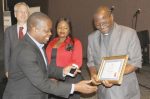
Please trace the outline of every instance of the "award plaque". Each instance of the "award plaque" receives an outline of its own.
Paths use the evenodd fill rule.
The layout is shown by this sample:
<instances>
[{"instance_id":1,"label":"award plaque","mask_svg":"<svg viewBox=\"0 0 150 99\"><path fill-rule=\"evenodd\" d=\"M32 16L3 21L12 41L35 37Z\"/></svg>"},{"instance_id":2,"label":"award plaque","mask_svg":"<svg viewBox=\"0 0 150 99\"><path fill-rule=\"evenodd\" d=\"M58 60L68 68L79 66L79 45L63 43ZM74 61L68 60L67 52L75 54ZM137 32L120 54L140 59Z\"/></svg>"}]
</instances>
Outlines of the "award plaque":
<instances>
[{"instance_id":1,"label":"award plaque","mask_svg":"<svg viewBox=\"0 0 150 99\"><path fill-rule=\"evenodd\" d=\"M103 57L102 60L98 73L98 78L100 81L107 80L111 83L116 84L121 84L123 79L123 76L126 65L128 58L128 56L127 55L124 55L120 56L115 56L107 57Z\"/></svg>"}]
</instances>

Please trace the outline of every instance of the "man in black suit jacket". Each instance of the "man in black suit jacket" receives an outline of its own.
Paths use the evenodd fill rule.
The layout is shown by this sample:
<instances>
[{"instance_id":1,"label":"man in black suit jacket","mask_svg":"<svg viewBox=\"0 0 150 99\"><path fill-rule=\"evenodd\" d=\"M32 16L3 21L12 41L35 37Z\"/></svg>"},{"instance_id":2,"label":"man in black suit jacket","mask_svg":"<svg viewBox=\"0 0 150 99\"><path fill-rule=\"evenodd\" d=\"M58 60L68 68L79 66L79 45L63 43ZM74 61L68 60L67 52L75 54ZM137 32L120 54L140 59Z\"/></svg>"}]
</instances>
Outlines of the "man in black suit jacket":
<instances>
[{"instance_id":1,"label":"man in black suit jacket","mask_svg":"<svg viewBox=\"0 0 150 99\"><path fill-rule=\"evenodd\" d=\"M10 62L10 58L12 54L15 50L14 50L16 46L20 40L18 39L19 37L19 27L23 27L23 31L22 31L25 36L27 29L27 24L26 24L29 14L29 7L26 3L22 2L19 3L17 3L14 7L14 14L17 20L17 24L11 26L7 28L4 34L5 38L4 36L5 44L4 43L5 47L5 54L4 52L5 58L5 70L7 78L8 76L8 71L10 66L11 66Z\"/></svg>"},{"instance_id":2,"label":"man in black suit jacket","mask_svg":"<svg viewBox=\"0 0 150 99\"><path fill-rule=\"evenodd\" d=\"M51 34L52 23L48 16L40 12L36 12L29 17L27 26L28 30L27 33L24 38L18 45L15 49L15 50L11 58L11 65L9 71L8 82L5 89L3 97L3 99L47 99L48 97L47 93L53 94L58 96L67 98L71 93L72 95L74 91L76 91L84 93L91 93L96 91L98 87L94 86L90 86L89 83L92 81L82 81L76 84L67 84L62 82L58 82L48 79L48 76L50 76L57 79L65 79L64 76L66 76L70 70L72 66L69 66L65 68L64 69L53 66L51 66L50 73L52 74L47 75L47 64L46 57L42 48L47 42L48 41Z\"/></svg>"}]
</instances>

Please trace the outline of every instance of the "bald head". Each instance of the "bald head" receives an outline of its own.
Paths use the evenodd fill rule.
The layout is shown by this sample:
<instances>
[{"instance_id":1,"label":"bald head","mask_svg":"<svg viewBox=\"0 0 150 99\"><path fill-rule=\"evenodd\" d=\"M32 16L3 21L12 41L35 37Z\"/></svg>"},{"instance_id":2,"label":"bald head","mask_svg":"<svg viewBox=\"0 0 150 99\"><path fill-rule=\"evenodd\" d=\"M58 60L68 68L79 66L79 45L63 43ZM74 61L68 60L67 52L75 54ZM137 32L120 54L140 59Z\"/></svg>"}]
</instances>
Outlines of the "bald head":
<instances>
[{"instance_id":1,"label":"bald head","mask_svg":"<svg viewBox=\"0 0 150 99\"><path fill-rule=\"evenodd\" d=\"M27 29L29 30L27 30L30 35L31 36L37 41L42 44L48 43L46 42L48 41L51 34L52 22L50 18L45 14L40 12L35 12L37 13L33 13L28 19L27 24Z\"/></svg>"},{"instance_id":2,"label":"bald head","mask_svg":"<svg viewBox=\"0 0 150 99\"><path fill-rule=\"evenodd\" d=\"M113 16L110 10L107 6L103 6L99 7L96 11L95 15L94 16L94 20L95 26L101 33L105 33L104 34L109 32L112 28L114 22L113 21Z\"/></svg>"},{"instance_id":3,"label":"bald head","mask_svg":"<svg viewBox=\"0 0 150 99\"><path fill-rule=\"evenodd\" d=\"M100 13L105 14L109 16L111 15L111 10L106 6L102 6L97 9L95 14L99 14Z\"/></svg>"},{"instance_id":4,"label":"bald head","mask_svg":"<svg viewBox=\"0 0 150 99\"><path fill-rule=\"evenodd\" d=\"M28 33L32 28L33 27L39 27L43 24L41 23L46 23L47 20L51 25L52 23L52 22L50 18L45 14L40 12L36 12L31 15L30 16L27 21L27 23Z\"/></svg>"}]
</instances>

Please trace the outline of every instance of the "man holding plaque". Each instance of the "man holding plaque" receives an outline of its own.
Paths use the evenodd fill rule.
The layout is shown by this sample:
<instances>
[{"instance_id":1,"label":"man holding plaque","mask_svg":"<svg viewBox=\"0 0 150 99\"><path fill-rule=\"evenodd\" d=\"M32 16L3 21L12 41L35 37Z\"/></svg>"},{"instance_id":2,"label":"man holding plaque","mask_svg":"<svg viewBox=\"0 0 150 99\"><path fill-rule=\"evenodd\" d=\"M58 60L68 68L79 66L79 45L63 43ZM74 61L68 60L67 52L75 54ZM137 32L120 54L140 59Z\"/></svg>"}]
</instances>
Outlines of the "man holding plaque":
<instances>
[{"instance_id":1,"label":"man holding plaque","mask_svg":"<svg viewBox=\"0 0 150 99\"><path fill-rule=\"evenodd\" d=\"M88 50L87 54L88 56L88 60L87 64L89 68L91 76L91 80L92 79L94 84L98 85L98 99L140 99L140 92L138 83L135 71L137 68L141 68L141 62L142 58L141 51L140 43L135 30L131 29L131 28L120 25L114 22L114 18L111 11L108 7L104 6L100 6L102 7L99 7L94 16L94 23L97 30L90 34L88 38ZM128 61L124 71L122 84L118 85L112 83L107 80L105 80L99 81L97 74L103 57L120 56L122 55L127 55L128 57Z\"/></svg>"}]
</instances>

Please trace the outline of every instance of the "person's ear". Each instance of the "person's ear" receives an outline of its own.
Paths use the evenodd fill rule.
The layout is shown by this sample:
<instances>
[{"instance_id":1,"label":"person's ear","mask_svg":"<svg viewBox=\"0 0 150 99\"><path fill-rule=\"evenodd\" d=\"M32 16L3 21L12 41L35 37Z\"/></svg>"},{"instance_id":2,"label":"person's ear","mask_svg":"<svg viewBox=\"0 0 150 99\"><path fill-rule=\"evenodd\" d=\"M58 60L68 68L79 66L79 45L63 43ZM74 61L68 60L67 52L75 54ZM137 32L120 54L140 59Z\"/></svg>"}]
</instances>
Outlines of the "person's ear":
<instances>
[{"instance_id":1,"label":"person's ear","mask_svg":"<svg viewBox=\"0 0 150 99\"><path fill-rule=\"evenodd\" d=\"M36 33L34 32L38 31L36 27L33 25L30 26L32 32Z\"/></svg>"},{"instance_id":2,"label":"person's ear","mask_svg":"<svg viewBox=\"0 0 150 99\"><path fill-rule=\"evenodd\" d=\"M111 15L111 19L113 22L114 18L114 17L112 13Z\"/></svg>"},{"instance_id":3,"label":"person's ear","mask_svg":"<svg viewBox=\"0 0 150 99\"><path fill-rule=\"evenodd\" d=\"M17 15L16 16L17 12L15 10L14 13L15 19Z\"/></svg>"},{"instance_id":4,"label":"person's ear","mask_svg":"<svg viewBox=\"0 0 150 99\"><path fill-rule=\"evenodd\" d=\"M34 27L32 27L33 30L36 34L38 32L38 28Z\"/></svg>"}]
</instances>

